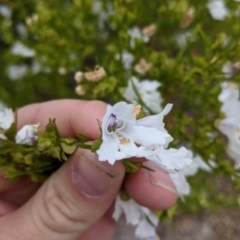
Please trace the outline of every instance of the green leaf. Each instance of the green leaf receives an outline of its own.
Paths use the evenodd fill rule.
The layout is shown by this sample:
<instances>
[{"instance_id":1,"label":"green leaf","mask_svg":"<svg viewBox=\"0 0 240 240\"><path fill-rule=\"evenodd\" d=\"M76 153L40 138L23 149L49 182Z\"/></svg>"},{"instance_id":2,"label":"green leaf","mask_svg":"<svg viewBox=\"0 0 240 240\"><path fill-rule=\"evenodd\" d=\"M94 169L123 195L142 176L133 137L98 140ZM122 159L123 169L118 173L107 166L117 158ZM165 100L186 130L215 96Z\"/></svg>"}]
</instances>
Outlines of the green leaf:
<instances>
[{"instance_id":1,"label":"green leaf","mask_svg":"<svg viewBox=\"0 0 240 240\"><path fill-rule=\"evenodd\" d=\"M122 160L124 164L125 168L125 172L131 174L135 173L137 171L141 168L142 164L143 163L133 163L126 159L125 159L123 160Z\"/></svg>"},{"instance_id":2,"label":"green leaf","mask_svg":"<svg viewBox=\"0 0 240 240\"><path fill-rule=\"evenodd\" d=\"M94 141L93 142L91 147L91 151L93 152L96 152L100 147L103 141L101 140L103 139L98 139Z\"/></svg>"},{"instance_id":3,"label":"green leaf","mask_svg":"<svg viewBox=\"0 0 240 240\"><path fill-rule=\"evenodd\" d=\"M86 144L79 142L77 142L77 147L84 149L91 149L91 145Z\"/></svg>"},{"instance_id":4,"label":"green leaf","mask_svg":"<svg viewBox=\"0 0 240 240\"><path fill-rule=\"evenodd\" d=\"M63 138L60 140L61 146L63 150L66 154L71 154L75 151L77 147L76 143L77 141L75 139Z\"/></svg>"},{"instance_id":5,"label":"green leaf","mask_svg":"<svg viewBox=\"0 0 240 240\"><path fill-rule=\"evenodd\" d=\"M5 134L6 137L10 140L15 141L16 131L17 133L17 127L15 122L11 124L10 128L6 130L4 134Z\"/></svg>"}]
</instances>

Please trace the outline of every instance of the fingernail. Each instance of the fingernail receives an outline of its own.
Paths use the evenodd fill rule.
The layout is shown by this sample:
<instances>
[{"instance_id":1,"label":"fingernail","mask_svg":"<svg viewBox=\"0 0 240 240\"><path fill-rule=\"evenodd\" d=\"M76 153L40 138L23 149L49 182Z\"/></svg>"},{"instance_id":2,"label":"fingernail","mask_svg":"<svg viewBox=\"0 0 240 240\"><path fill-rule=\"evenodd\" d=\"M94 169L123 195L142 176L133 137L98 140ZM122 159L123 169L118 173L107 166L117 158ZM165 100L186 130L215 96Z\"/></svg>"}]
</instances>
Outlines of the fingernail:
<instances>
[{"instance_id":1,"label":"fingernail","mask_svg":"<svg viewBox=\"0 0 240 240\"><path fill-rule=\"evenodd\" d=\"M100 162L94 154L90 153L84 153L81 155L81 159L77 162L75 167L73 170L73 177L75 182L82 191L91 196L100 196L104 194L110 187L114 181L115 179L115 174L108 168Z\"/></svg>"},{"instance_id":2,"label":"fingernail","mask_svg":"<svg viewBox=\"0 0 240 240\"><path fill-rule=\"evenodd\" d=\"M148 178L150 183L154 186L161 187L168 190L173 192L177 194L178 196L178 194L175 188L171 182L169 178L165 178L165 177L160 175L156 172L153 172L147 171Z\"/></svg>"}]
</instances>

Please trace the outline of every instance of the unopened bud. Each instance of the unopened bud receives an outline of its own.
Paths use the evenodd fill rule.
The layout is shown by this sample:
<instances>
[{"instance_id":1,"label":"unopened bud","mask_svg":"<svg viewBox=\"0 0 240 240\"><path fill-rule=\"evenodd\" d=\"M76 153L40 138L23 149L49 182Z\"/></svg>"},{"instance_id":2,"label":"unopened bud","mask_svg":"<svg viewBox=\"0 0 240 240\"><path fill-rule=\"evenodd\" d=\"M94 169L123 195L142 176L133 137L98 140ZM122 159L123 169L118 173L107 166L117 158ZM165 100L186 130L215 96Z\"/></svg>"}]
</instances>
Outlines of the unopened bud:
<instances>
[{"instance_id":1,"label":"unopened bud","mask_svg":"<svg viewBox=\"0 0 240 240\"><path fill-rule=\"evenodd\" d=\"M84 75L83 74L81 71L77 71L74 76L75 81L78 83L80 83L82 80Z\"/></svg>"}]
</instances>

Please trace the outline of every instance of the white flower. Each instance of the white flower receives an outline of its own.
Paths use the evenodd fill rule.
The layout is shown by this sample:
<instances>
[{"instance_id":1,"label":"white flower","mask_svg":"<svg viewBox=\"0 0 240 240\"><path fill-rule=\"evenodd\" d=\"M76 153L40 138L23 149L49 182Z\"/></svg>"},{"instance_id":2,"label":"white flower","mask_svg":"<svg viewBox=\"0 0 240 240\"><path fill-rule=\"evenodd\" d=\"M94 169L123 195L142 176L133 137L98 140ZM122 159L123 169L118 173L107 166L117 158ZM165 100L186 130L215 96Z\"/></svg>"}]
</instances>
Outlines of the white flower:
<instances>
[{"instance_id":1,"label":"white flower","mask_svg":"<svg viewBox=\"0 0 240 240\"><path fill-rule=\"evenodd\" d=\"M31 72L34 74L38 74L42 69L41 65L36 61L33 61L32 64L31 68Z\"/></svg>"},{"instance_id":2,"label":"white flower","mask_svg":"<svg viewBox=\"0 0 240 240\"><path fill-rule=\"evenodd\" d=\"M188 157L188 151L183 147L179 149L165 149L170 141L172 141L172 137L167 132L164 127L163 118L170 110L173 104L168 104L163 111L156 115L146 117L136 121L136 112L139 111L139 106L124 103L126 102L121 102L114 105L113 107L109 105L102 121L102 138L103 142L97 152L100 161L107 161L111 164L114 164L116 160L119 160L132 157L143 157L148 160L153 161L156 165L169 172L177 172L193 162Z\"/></svg>"},{"instance_id":3,"label":"white flower","mask_svg":"<svg viewBox=\"0 0 240 240\"><path fill-rule=\"evenodd\" d=\"M58 73L61 75L66 75L67 73L67 69L64 67L59 67L58 69Z\"/></svg>"},{"instance_id":4,"label":"white flower","mask_svg":"<svg viewBox=\"0 0 240 240\"><path fill-rule=\"evenodd\" d=\"M194 40L192 36L193 32L192 34L192 31L188 30L189 31L186 31L178 35L176 39L177 43L179 47L184 47L188 41L192 41Z\"/></svg>"},{"instance_id":5,"label":"white flower","mask_svg":"<svg viewBox=\"0 0 240 240\"><path fill-rule=\"evenodd\" d=\"M97 15L98 15L98 26L101 31L101 35L105 27L105 22L106 24L110 16L114 15L115 11L111 2L107 3L106 8L103 7L103 5L102 1L94 1L94 2L92 6L92 12Z\"/></svg>"},{"instance_id":6,"label":"white flower","mask_svg":"<svg viewBox=\"0 0 240 240\"><path fill-rule=\"evenodd\" d=\"M9 79L14 80L20 79L21 78L27 74L28 70L28 66L25 64L22 64L18 65L12 65L8 66L7 70L7 74L9 78Z\"/></svg>"},{"instance_id":7,"label":"white flower","mask_svg":"<svg viewBox=\"0 0 240 240\"><path fill-rule=\"evenodd\" d=\"M228 139L227 153L230 157L231 159L235 161L235 168L240 168L240 123L238 126L228 125L225 126L225 128L227 131L223 133L226 135Z\"/></svg>"},{"instance_id":8,"label":"white flower","mask_svg":"<svg viewBox=\"0 0 240 240\"><path fill-rule=\"evenodd\" d=\"M221 110L225 115L225 119L221 120L218 124L218 127L221 132L227 136L228 140L227 153L235 162L235 167L238 168L240 167L240 112L240 103L239 96L240 92L239 87L237 84L229 82L230 83L224 82L222 85L222 91L220 95L219 96L219 101L223 102L221 109Z\"/></svg>"},{"instance_id":9,"label":"white flower","mask_svg":"<svg viewBox=\"0 0 240 240\"><path fill-rule=\"evenodd\" d=\"M228 13L228 10L225 5L223 1L221 0L211 0L207 3L207 7L213 19L218 20L219 20L223 21L226 17Z\"/></svg>"},{"instance_id":10,"label":"white flower","mask_svg":"<svg viewBox=\"0 0 240 240\"><path fill-rule=\"evenodd\" d=\"M79 71L77 71L74 76L74 80L78 83L80 83L82 80L84 76L83 72Z\"/></svg>"},{"instance_id":11,"label":"white flower","mask_svg":"<svg viewBox=\"0 0 240 240\"><path fill-rule=\"evenodd\" d=\"M36 133L37 134L39 130L39 124L34 124L36 125L26 125L19 130L16 135L15 138L16 143L26 145L30 145L30 146L34 144L34 143L37 139Z\"/></svg>"},{"instance_id":12,"label":"white flower","mask_svg":"<svg viewBox=\"0 0 240 240\"><path fill-rule=\"evenodd\" d=\"M223 134L225 134L228 139L227 152L231 159L235 161L235 168L239 168L240 166L240 124L238 123L237 125L227 122L228 119L224 119L219 123L218 127Z\"/></svg>"},{"instance_id":13,"label":"white flower","mask_svg":"<svg viewBox=\"0 0 240 240\"><path fill-rule=\"evenodd\" d=\"M226 125L232 125L236 126L240 120L240 103L239 98L240 90L238 85L234 83L228 82L230 83L224 82L222 85L222 91L219 96L218 99L223 103L220 111L224 113L226 118L220 121L219 128L225 135L225 131L224 129Z\"/></svg>"},{"instance_id":14,"label":"white flower","mask_svg":"<svg viewBox=\"0 0 240 240\"><path fill-rule=\"evenodd\" d=\"M26 26L22 23L17 23L16 28L17 33L23 38L26 38L28 34Z\"/></svg>"},{"instance_id":15,"label":"white flower","mask_svg":"<svg viewBox=\"0 0 240 240\"><path fill-rule=\"evenodd\" d=\"M135 92L133 87L133 83L138 92L142 100L146 105L148 107L155 112L158 112L162 110L161 103L162 105L162 99L159 92L157 90L161 85L158 81L154 80L155 81L144 80L140 82L136 77L133 77L129 80L128 85L123 94L124 98L130 102L133 103L138 103L139 101L138 97Z\"/></svg>"},{"instance_id":16,"label":"white flower","mask_svg":"<svg viewBox=\"0 0 240 240\"><path fill-rule=\"evenodd\" d=\"M35 52L34 50L27 47L20 42L18 41L12 46L11 51L13 55L16 55L24 57L33 57L35 56Z\"/></svg>"},{"instance_id":17,"label":"white flower","mask_svg":"<svg viewBox=\"0 0 240 240\"><path fill-rule=\"evenodd\" d=\"M123 52L120 57L120 53L119 55L118 53L115 57L116 60L120 60L121 57L121 59L122 63L124 67L126 70L131 69L133 61L134 61L134 56L130 53L126 51L123 51Z\"/></svg>"},{"instance_id":18,"label":"white flower","mask_svg":"<svg viewBox=\"0 0 240 240\"><path fill-rule=\"evenodd\" d=\"M106 113L102 120L102 138L103 142L98 151L97 152L99 156L99 160L103 161L107 160L110 164L114 164L115 161L123 158L135 156L140 157L145 155L146 151L143 147L149 147L153 145L164 145L168 142L171 137L164 129L162 121L163 115L162 113L151 117L147 117L143 119L136 121L135 114L135 106L124 102L120 102L112 106L108 105ZM156 121L158 121L157 126L152 126L150 125ZM136 145L142 146L141 148Z\"/></svg>"},{"instance_id":19,"label":"white flower","mask_svg":"<svg viewBox=\"0 0 240 240\"><path fill-rule=\"evenodd\" d=\"M10 128L11 125L14 121L14 114L12 110L12 109L7 108L3 106L2 106L0 110L0 129L6 130ZM6 139L5 135L1 133L0 134L0 139Z\"/></svg>"},{"instance_id":20,"label":"white flower","mask_svg":"<svg viewBox=\"0 0 240 240\"><path fill-rule=\"evenodd\" d=\"M223 73L225 74L226 78L230 78L234 76L238 71L239 73L240 67L240 62L238 61L239 62L235 62L233 65L231 62L227 62L227 63L223 65L222 70Z\"/></svg>"},{"instance_id":21,"label":"white flower","mask_svg":"<svg viewBox=\"0 0 240 240\"><path fill-rule=\"evenodd\" d=\"M0 15L1 15L6 18L10 18L12 14L12 10L8 7L4 5L0 5Z\"/></svg>"},{"instance_id":22,"label":"white flower","mask_svg":"<svg viewBox=\"0 0 240 240\"><path fill-rule=\"evenodd\" d=\"M141 30L137 27L134 27L130 29L129 28L128 32L127 32L130 37L130 44L131 48L135 48L135 39L139 39L146 43L149 42L150 38L150 37L143 34Z\"/></svg>"},{"instance_id":23,"label":"white flower","mask_svg":"<svg viewBox=\"0 0 240 240\"><path fill-rule=\"evenodd\" d=\"M145 207L141 206L131 199L127 201L122 201L119 195L116 199L115 203L115 207L113 215L113 218L117 221L119 220L122 214L124 214L126 221L127 224L131 225L136 226L135 233L135 235L141 239L149 239L154 237L157 236L156 232L156 228L159 222L158 218L154 212L153 212L149 209ZM146 219L148 218L149 220Z\"/></svg>"}]
</instances>

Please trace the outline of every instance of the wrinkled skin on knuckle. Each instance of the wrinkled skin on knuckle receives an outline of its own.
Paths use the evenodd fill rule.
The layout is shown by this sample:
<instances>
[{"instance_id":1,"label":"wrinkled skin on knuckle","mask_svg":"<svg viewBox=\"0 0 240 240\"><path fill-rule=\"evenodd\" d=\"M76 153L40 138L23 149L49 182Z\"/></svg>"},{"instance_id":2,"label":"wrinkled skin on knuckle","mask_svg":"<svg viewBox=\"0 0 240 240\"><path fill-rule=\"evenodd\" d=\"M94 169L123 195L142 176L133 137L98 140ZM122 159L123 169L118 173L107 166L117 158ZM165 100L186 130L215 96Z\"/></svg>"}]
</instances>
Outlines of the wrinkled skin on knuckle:
<instances>
[{"instance_id":1,"label":"wrinkled skin on knuckle","mask_svg":"<svg viewBox=\"0 0 240 240\"><path fill-rule=\"evenodd\" d=\"M43 207L44 211L40 211L41 219L46 228L48 228L50 231L62 233L75 232L80 232L81 228L86 229L86 227L90 225L87 220L80 217L83 216L80 211L80 207L77 203L72 200L71 195L66 191L62 191L57 187L55 183L50 184L52 185L46 188L43 201L44 206Z\"/></svg>"}]
</instances>

